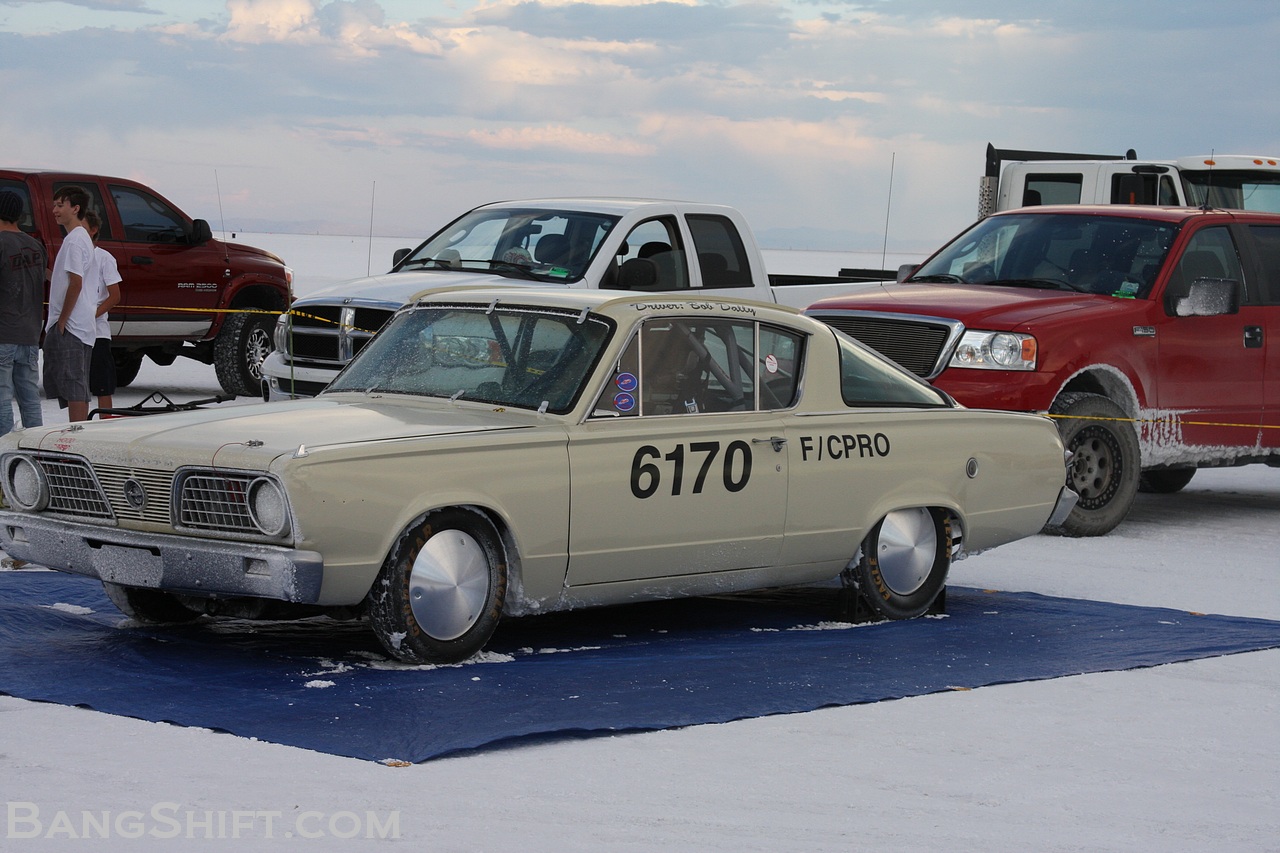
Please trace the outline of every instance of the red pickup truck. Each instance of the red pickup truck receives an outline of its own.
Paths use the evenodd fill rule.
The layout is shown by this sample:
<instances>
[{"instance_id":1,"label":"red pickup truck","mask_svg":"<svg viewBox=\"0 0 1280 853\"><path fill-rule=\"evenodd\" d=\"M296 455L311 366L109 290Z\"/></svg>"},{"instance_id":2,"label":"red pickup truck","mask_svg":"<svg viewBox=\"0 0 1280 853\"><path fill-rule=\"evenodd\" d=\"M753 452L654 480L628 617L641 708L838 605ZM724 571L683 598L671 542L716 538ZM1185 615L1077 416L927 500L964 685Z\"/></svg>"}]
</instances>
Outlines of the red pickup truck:
<instances>
[{"instance_id":1,"label":"red pickup truck","mask_svg":"<svg viewBox=\"0 0 1280 853\"><path fill-rule=\"evenodd\" d=\"M292 304L291 272L277 256L256 248L215 240L205 219L192 219L149 187L127 179L81 174L0 169L0 191L12 190L25 200L19 227L43 242L51 265L65 234L52 216L52 193L66 185L82 186L90 196L90 206L102 220L98 245L114 254L123 280L121 302L110 314L118 383L125 386L136 377L144 355L165 366L181 355L214 365L220 384L229 395L259 395L262 361L273 347L272 333L277 315Z\"/></svg>"},{"instance_id":2,"label":"red pickup truck","mask_svg":"<svg viewBox=\"0 0 1280 853\"><path fill-rule=\"evenodd\" d=\"M1067 478L1081 499L1060 531L1072 535L1101 535L1124 519L1138 490L1173 493L1187 484L1197 468L1261 463L1280 467L1280 214L1184 208L1066 205L1017 209L979 220L917 268L903 270L898 282L814 303L808 313L847 333L927 379L968 407L1046 412L1057 419L1066 446L1073 454Z\"/></svg>"}]
</instances>

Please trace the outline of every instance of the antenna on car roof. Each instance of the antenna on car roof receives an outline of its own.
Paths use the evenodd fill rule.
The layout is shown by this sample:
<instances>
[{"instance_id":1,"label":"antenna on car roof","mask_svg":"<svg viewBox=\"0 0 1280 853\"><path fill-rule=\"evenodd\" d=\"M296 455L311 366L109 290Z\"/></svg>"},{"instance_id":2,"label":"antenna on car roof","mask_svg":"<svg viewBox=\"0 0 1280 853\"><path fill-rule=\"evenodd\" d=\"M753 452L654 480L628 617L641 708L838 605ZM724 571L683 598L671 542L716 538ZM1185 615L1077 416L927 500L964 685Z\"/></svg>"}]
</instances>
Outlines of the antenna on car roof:
<instances>
[{"instance_id":1,"label":"antenna on car roof","mask_svg":"<svg viewBox=\"0 0 1280 853\"><path fill-rule=\"evenodd\" d=\"M1201 207L1202 210L1212 210L1211 198L1214 190L1214 170L1216 166L1216 149L1211 148L1211 152L1209 157L1204 163L1209 166L1209 171L1208 178L1205 189L1205 195Z\"/></svg>"},{"instance_id":2,"label":"antenna on car roof","mask_svg":"<svg viewBox=\"0 0 1280 853\"><path fill-rule=\"evenodd\" d=\"M881 269L885 267L887 252L887 244L891 204L894 169L896 161L896 152L892 152L888 192L886 203L886 213L882 249L882 254Z\"/></svg>"},{"instance_id":3,"label":"antenna on car roof","mask_svg":"<svg viewBox=\"0 0 1280 853\"><path fill-rule=\"evenodd\" d=\"M217 169L215 167L215 186L219 209L220 227L222 231L224 240L226 237L225 218L223 212L220 188L220 183Z\"/></svg>"},{"instance_id":4,"label":"antenna on car roof","mask_svg":"<svg viewBox=\"0 0 1280 853\"><path fill-rule=\"evenodd\" d=\"M227 243L227 231L225 227L225 218L223 212L220 188L220 182L217 169L215 167L215 187L218 201L220 224L223 240L222 244L224 252L224 262L229 269L230 265L230 260L229 256L230 252L229 246Z\"/></svg>"},{"instance_id":5,"label":"antenna on car roof","mask_svg":"<svg viewBox=\"0 0 1280 853\"><path fill-rule=\"evenodd\" d=\"M374 212L374 202L376 198L376 180L372 183L371 200L370 222L369 231L367 265L366 276L371 275L371 263L373 234Z\"/></svg>"}]
</instances>

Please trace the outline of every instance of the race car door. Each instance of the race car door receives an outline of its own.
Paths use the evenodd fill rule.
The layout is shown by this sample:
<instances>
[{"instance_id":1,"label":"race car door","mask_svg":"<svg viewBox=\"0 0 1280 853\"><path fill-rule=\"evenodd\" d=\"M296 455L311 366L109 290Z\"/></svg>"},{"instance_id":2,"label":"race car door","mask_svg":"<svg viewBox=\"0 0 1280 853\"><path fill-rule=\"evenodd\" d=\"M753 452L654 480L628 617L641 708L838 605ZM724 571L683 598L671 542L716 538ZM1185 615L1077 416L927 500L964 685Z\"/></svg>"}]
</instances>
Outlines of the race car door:
<instances>
[{"instance_id":1,"label":"race car door","mask_svg":"<svg viewBox=\"0 0 1280 853\"><path fill-rule=\"evenodd\" d=\"M650 318L641 325L618 362L592 417L570 435L571 519L568 580L569 586L663 578L776 565L786 519L788 473L779 417L761 407L757 378L758 326L754 321L682 316Z\"/></svg>"}]
</instances>

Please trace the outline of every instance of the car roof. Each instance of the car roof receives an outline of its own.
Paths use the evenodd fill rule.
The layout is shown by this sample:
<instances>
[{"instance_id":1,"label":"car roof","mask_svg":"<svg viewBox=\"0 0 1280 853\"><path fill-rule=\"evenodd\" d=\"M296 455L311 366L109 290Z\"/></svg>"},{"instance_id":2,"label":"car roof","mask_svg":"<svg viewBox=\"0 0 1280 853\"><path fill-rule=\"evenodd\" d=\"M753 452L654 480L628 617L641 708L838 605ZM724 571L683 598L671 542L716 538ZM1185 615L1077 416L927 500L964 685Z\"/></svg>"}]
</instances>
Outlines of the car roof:
<instances>
[{"instance_id":1,"label":"car roof","mask_svg":"<svg viewBox=\"0 0 1280 853\"><path fill-rule=\"evenodd\" d=\"M515 199L496 201L481 205L476 209L503 208L519 208L578 211L611 214L620 216L638 209L649 208L678 208L685 211L696 212L700 210L724 212L733 209L723 205L667 199L631 197L557 197L526 199Z\"/></svg>"},{"instance_id":2,"label":"car roof","mask_svg":"<svg viewBox=\"0 0 1280 853\"><path fill-rule=\"evenodd\" d=\"M625 291L529 287L495 287L491 285L459 285L454 287L436 288L420 292L411 300L411 304L454 303L463 302L476 305L503 304L576 310L587 309L594 313L614 316L639 311L654 312L672 312L707 311L719 317L730 311L744 318L767 319L793 322L804 317L799 310L787 306L768 303L744 297L707 294L638 293Z\"/></svg>"},{"instance_id":3,"label":"car roof","mask_svg":"<svg viewBox=\"0 0 1280 853\"><path fill-rule=\"evenodd\" d=\"M1104 216L1181 223L1191 219L1213 217L1258 219L1280 223L1280 214L1257 211L1230 210L1215 208L1170 207L1166 206L1105 204L1063 204L1025 207L998 212L992 216L1023 215L1027 214L1040 215L1063 214L1086 216Z\"/></svg>"}]
</instances>

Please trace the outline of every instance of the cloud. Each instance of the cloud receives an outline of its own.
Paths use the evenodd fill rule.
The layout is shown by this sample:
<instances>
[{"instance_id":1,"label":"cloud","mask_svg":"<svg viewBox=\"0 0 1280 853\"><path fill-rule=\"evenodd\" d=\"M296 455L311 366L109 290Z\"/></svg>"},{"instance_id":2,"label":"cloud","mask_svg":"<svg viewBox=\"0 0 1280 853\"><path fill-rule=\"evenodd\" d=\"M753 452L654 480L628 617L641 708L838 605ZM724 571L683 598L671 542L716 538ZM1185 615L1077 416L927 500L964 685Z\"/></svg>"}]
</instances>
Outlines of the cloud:
<instances>
[{"instance_id":1,"label":"cloud","mask_svg":"<svg viewBox=\"0 0 1280 853\"><path fill-rule=\"evenodd\" d=\"M94 22L52 26L54 4L1 2L36 25L0 32L0 64L10 91L57 93L25 100L19 113L0 116L9 161L127 175L139 170L203 197L215 165L226 183L240 182L263 218L286 219L292 205L314 209L379 180L380 204L393 205L398 192L423 220L440 221L458 212L450 206L499 197L580 193L670 195L740 204L760 227L881 230L890 159L896 155L894 209L909 217L912 240L925 245L954 233L972 214L985 145L1062 150L1125 150L1167 157L1225 148L1276 152L1277 86L1264 73L1280 35L1280 5L1224 0L1215 15L1192 15L1164 4L987 0L976 14L944 0L761 2L642 0L427 0L413 6L415 17L388 13L407 6L374 0L234 0L194 15L175 2L158 18L141 2L94 2L93 8L149 12L144 23L117 12L84 14ZM47 60L50 55L72 55L93 74Z\"/></svg>"},{"instance_id":2,"label":"cloud","mask_svg":"<svg viewBox=\"0 0 1280 853\"><path fill-rule=\"evenodd\" d=\"M97 11L114 12L128 12L157 15L162 13L157 10L150 8L144 0L0 0L0 6L10 6L69 5Z\"/></svg>"},{"instance_id":3,"label":"cloud","mask_svg":"<svg viewBox=\"0 0 1280 853\"><path fill-rule=\"evenodd\" d=\"M312 0L227 0L227 10L231 18L222 37L229 41L250 44L318 40L319 34L315 13L315 6Z\"/></svg>"}]
</instances>

